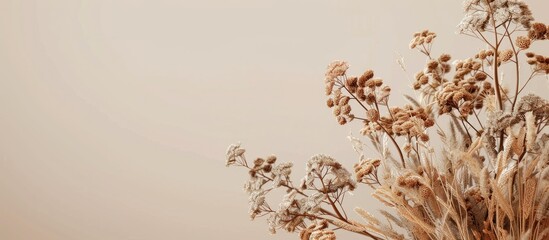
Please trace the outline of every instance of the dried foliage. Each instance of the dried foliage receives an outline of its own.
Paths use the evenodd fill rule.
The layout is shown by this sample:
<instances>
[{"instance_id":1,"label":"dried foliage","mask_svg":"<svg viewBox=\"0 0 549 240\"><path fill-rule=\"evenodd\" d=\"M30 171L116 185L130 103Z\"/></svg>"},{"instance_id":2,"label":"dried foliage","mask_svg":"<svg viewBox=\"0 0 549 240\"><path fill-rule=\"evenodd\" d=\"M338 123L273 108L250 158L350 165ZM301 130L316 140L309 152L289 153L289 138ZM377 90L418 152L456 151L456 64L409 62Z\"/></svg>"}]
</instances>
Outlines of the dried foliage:
<instances>
[{"instance_id":1,"label":"dried foliage","mask_svg":"<svg viewBox=\"0 0 549 240\"><path fill-rule=\"evenodd\" d=\"M467 59L450 62L451 56L445 53L434 58L431 48L437 34L426 30L414 34L409 47L427 56L425 68L418 72L411 87L418 93L418 98L405 96L412 104L400 107L388 104L391 90L371 69L356 77L349 74L349 65L344 61L334 61L328 66L325 76L327 103L339 124L358 122L362 126L361 134L368 139L376 152L363 153L364 144L360 138L350 136L354 149L361 154L352 171L354 175L333 158L325 155L316 155L306 162L306 176L297 184L290 179L292 163L277 163L276 157L258 158L251 162L246 161L245 150L238 145L231 145L227 152L227 166L239 166L249 170L249 179L244 189L249 195L251 218L267 216L271 233L281 229L291 232L299 232L300 239L335 239L335 230L352 232L374 239L549 239L549 136L544 128L549 124L549 102L540 96L522 93L527 84L538 76L549 74L549 57L526 51L532 44L549 39L549 28L545 24L533 22L532 13L524 2L517 0L469 0L464 3L466 15L458 27L460 33L477 38L488 46ZM346 214L343 203L345 196L356 188L359 183L373 188L373 196L389 209L379 211L384 220L375 217L358 206L355 211L363 220L354 220ZM266 195L275 189L283 189L287 192L279 206L272 208L266 200ZM514 77L509 86L502 86L501 76L505 65ZM431 144L433 138L442 143L437 151Z\"/></svg>"}]
</instances>

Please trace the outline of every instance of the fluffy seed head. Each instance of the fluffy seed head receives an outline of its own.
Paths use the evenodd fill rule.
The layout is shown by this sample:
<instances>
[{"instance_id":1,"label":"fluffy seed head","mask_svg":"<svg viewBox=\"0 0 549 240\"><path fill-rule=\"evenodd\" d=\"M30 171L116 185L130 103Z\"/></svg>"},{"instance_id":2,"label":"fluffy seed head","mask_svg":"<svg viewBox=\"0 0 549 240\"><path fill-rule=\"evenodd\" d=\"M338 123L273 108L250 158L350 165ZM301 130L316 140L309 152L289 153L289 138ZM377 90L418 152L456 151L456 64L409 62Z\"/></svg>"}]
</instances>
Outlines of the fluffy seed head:
<instances>
[{"instance_id":1,"label":"fluffy seed head","mask_svg":"<svg viewBox=\"0 0 549 240\"><path fill-rule=\"evenodd\" d=\"M531 39L525 36L518 36L515 42L518 48L523 49L528 49L530 47L531 43Z\"/></svg>"}]
</instances>

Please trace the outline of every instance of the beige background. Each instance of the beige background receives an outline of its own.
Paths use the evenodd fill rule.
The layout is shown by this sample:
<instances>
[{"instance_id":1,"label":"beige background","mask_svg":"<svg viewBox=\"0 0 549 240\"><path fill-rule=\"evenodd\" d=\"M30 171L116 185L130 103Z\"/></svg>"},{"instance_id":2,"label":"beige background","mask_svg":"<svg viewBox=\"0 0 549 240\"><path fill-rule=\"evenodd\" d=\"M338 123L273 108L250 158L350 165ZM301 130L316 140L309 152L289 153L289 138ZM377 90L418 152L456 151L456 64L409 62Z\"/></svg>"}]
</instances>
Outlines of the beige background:
<instances>
[{"instance_id":1,"label":"beige background","mask_svg":"<svg viewBox=\"0 0 549 240\"><path fill-rule=\"evenodd\" d=\"M199 1L171 0L0 0L0 239L77 239L297 239L284 234L269 236L264 220L249 222L247 199L241 188L246 174L241 170L224 168L224 151L230 143L241 141L248 150L249 158L275 153L283 160L295 161L297 179L308 157L316 153L329 153L350 167L356 158L346 138L352 127L339 127L324 104L323 77L325 66L333 59L347 59L352 65L351 72L358 74L371 67L393 87L395 96L407 91L408 80L394 60L401 54L405 59L412 75L424 59L407 48L410 36L415 31L427 28L439 33L434 52L440 54L442 48L462 59L483 46L480 42L453 33L462 16L460 1L424 0L409 1L329 0L213 0ZM549 24L548 1L529 1L537 19ZM362 190L350 199L349 206L360 205L372 210L379 206ZM539 80L538 84L544 92L548 89L545 80Z\"/></svg>"}]
</instances>

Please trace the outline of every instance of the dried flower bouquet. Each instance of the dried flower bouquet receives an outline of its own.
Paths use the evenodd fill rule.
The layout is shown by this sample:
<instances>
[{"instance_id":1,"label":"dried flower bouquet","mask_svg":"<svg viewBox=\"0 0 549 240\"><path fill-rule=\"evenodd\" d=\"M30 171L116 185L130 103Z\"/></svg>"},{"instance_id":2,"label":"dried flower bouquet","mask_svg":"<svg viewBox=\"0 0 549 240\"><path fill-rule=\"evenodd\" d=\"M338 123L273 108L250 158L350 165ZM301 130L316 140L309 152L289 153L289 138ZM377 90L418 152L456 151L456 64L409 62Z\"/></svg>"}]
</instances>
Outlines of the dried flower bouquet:
<instances>
[{"instance_id":1,"label":"dried flower bouquet","mask_svg":"<svg viewBox=\"0 0 549 240\"><path fill-rule=\"evenodd\" d=\"M369 69L359 76L348 75L348 64L343 61L332 62L327 68L325 82L328 107L332 109L338 123L360 122L363 126L361 132L378 153L363 154L363 142L358 138L350 137L355 150L361 154L351 172L330 156L316 155L306 162L306 176L298 183L289 178L293 163L278 163L274 155L248 162L240 145L231 145L227 151L227 165L246 168L250 174L244 190L249 194L251 219L266 216L272 233L280 229L298 233L301 239L329 240L335 238L335 230L349 231L374 239L549 239L549 134L544 130L549 121L549 103L544 98L532 94L524 95L523 90L532 79L549 74L549 58L529 51L530 45L549 39L549 26L534 21L527 4L518 0L468 0L463 4L466 14L458 27L460 33L477 38L488 46L470 58L452 62L449 54L434 55L430 49L437 34L426 30L414 34L410 47L424 54L428 59L424 69L416 74L412 88L420 94L418 99L406 96L411 104L400 107L389 106L390 88ZM362 220L350 219L343 207L345 196L355 189L360 182L374 189L373 197L389 208L379 211L386 221L379 220L361 208L354 208ZM268 193L277 188L285 189L287 193L276 207L265 200ZM508 86L502 85L502 70L510 69L513 82ZM431 139L441 139L442 146L431 146Z\"/></svg>"}]
</instances>

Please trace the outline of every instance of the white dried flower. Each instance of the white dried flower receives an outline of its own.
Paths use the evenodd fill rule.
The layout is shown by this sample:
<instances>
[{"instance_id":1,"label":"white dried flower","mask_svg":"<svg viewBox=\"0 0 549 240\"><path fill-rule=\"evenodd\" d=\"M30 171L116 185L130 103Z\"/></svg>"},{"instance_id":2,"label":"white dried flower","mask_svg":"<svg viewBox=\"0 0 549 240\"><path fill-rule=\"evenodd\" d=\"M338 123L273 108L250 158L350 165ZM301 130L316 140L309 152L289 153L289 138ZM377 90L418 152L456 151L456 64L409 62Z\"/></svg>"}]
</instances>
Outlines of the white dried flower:
<instances>
[{"instance_id":1,"label":"white dried flower","mask_svg":"<svg viewBox=\"0 0 549 240\"><path fill-rule=\"evenodd\" d=\"M310 188L314 188L314 181L319 178L320 174L328 168L328 171L332 174L325 176L322 180L328 191L333 192L346 187L350 190L354 190L356 186L356 182L352 178L351 173L341 166L341 164L334 159L326 155L320 154L314 156L307 162L306 167L306 175L304 179L304 183L305 187Z\"/></svg>"},{"instance_id":2,"label":"white dried flower","mask_svg":"<svg viewBox=\"0 0 549 240\"><path fill-rule=\"evenodd\" d=\"M276 166L272 169L273 181L273 183L274 187L278 187L286 183L286 179L290 176L291 172L291 168L293 167L293 163L289 162L285 163L282 163Z\"/></svg>"},{"instance_id":3,"label":"white dried flower","mask_svg":"<svg viewBox=\"0 0 549 240\"><path fill-rule=\"evenodd\" d=\"M498 8L494 13L494 19L496 23L496 25L502 24L503 23L510 19L511 15L511 13L509 9L507 8Z\"/></svg>"},{"instance_id":4,"label":"white dried flower","mask_svg":"<svg viewBox=\"0 0 549 240\"><path fill-rule=\"evenodd\" d=\"M320 210L320 206L322 202L326 199L326 194L322 194L322 193L317 192L312 195L309 196L306 200L303 206L303 211L305 211L307 213L312 214L316 213Z\"/></svg>"},{"instance_id":5,"label":"white dried flower","mask_svg":"<svg viewBox=\"0 0 549 240\"><path fill-rule=\"evenodd\" d=\"M519 25L526 29L530 29L530 24L533 19L531 12L528 7L524 2L517 0L496 0L492 1L468 0L464 2L464 7L466 14L462 20L458 27L460 33L468 32L485 31L487 26L490 23L492 16L495 23L496 27L508 21L511 21ZM490 6L486 3L490 2Z\"/></svg>"},{"instance_id":6,"label":"white dried flower","mask_svg":"<svg viewBox=\"0 0 549 240\"><path fill-rule=\"evenodd\" d=\"M249 197L250 208L249 210L250 216L253 220L261 211L260 207L264 205L265 201L265 199L266 191L265 191L261 189L252 192Z\"/></svg>"},{"instance_id":7,"label":"white dried flower","mask_svg":"<svg viewBox=\"0 0 549 240\"><path fill-rule=\"evenodd\" d=\"M475 11L477 12L467 13L458 26L459 32L459 33L480 31L484 31L488 22L489 18L488 13L483 11Z\"/></svg>"},{"instance_id":8,"label":"white dried flower","mask_svg":"<svg viewBox=\"0 0 549 240\"><path fill-rule=\"evenodd\" d=\"M245 154L245 149L241 148L240 143L236 144L233 144L229 146L226 152L226 166L229 166L235 163L238 157L243 157L244 152Z\"/></svg>"}]
</instances>

